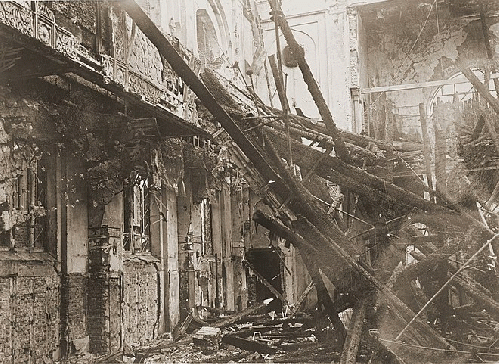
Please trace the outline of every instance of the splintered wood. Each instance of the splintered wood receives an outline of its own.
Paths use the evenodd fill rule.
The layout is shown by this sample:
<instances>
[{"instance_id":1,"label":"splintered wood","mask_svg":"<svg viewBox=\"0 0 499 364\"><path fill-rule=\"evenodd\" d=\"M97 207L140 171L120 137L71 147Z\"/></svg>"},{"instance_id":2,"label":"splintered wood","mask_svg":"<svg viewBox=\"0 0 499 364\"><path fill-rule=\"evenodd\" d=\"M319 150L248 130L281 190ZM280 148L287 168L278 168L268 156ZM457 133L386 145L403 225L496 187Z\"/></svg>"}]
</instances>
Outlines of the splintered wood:
<instances>
[{"instance_id":1,"label":"splintered wood","mask_svg":"<svg viewBox=\"0 0 499 364\"><path fill-rule=\"evenodd\" d=\"M215 73L207 70L202 75L204 83L195 75L166 38L133 0L121 2L123 7L224 129L243 154L236 162L241 169L247 171L249 181L263 180L265 186L255 186L261 192L273 216L256 213L254 219L298 248L319 296L323 294L322 305L331 321L336 320L339 308L354 307L354 316L343 350L341 363L354 363L363 332L402 363L462 363L475 354L451 326L464 317L456 318L468 303L478 304L487 310L488 323L473 321L469 333L478 337L476 326L488 335L497 314L497 298L480 285L488 281L475 272L464 271L462 257L446 248L453 245L469 259L480 271L479 259L491 261L477 249L495 234L489 227L479 223L460 206L447 200L446 173L437 172L437 203L424 199L422 194L411 192L395 183L394 160L402 155L414 158L424 152L426 173L430 175L427 134L423 145L412 142L396 142L393 138L393 119L389 114L384 133L389 136L383 141L339 131L305 59L304 51L297 43L277 1L268 0L276 21L297 60L304 79L323 119L324 126L302 117L287 115L285 124L281 120L282 112L265 106L249 89L239 98L224 87ZM317 190L311 181L321 181L338 186L348 199L348 211L329 209L329 201L322 200L311 192ZM261 352L273 352L273 345L262 346L270 338L260 339L254 330L254 338L226 335L222 341ZM469 69L463 68L462 72L498 113L499 103ZM213 323L210 327L227 327L247 317L251 311L265 308L263 304ZM442 154L437 164L445 165L445 136L437 140L437 149ZM323 288L322 274L334 285L334 295ZM450 304L454 289L459 291L460 309ZM317 145L305 145L302 138L310 138L327 152L317 151ZM432 268L430 259L440 252L444 253L437 265ZM489 351L499 353L494 346L498 339L486 341ZM416 261L414 268L407 264L408 248L412 249L411 259ZM295 164L308 174L304 180L296 173ZM496 255L498 242L490 241L490 252ZM422 184L417 174L413 173L411 182ZM336 332L343 336L345 327L337 326ZM286 158L295 165L290 166L282 161ZM427 121L422 113L422 126ZM375 302L374 308L365 302ZM333 148L336 156L329 155ZM319 330L319 318L315 324ZM410 219L419 215L417 221Z\"/></svg>"}]
</instances>

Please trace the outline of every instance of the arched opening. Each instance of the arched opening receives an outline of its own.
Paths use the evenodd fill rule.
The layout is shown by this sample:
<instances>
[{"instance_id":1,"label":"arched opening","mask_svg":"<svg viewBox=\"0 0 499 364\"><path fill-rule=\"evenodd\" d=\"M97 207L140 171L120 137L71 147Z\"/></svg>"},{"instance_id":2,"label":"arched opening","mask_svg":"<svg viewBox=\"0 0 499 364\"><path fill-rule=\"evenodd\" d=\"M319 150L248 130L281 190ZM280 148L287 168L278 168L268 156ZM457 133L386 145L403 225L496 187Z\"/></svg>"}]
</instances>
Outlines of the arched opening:
<instances>
[{"instance_id":1,"label":"arched opening","mask_svg":"<svg viewBox=\"0 0 499 364\"><path fill-rule=\"evenodd\" d=\"M206 9L200 9L196 11L197 34L197 40L199 57L204 67L211 64L221 56L221 49L218 40L215 28L211 19Z\"/></svg>"},{"instance_id":2,"label":"arched opening","mask_svg":"<svg viewBox=\"0 0 499 364\"><path fill-rule=\"evenodd\" d=\"M465 102L472 99L476 89L472 85L461 72L459 72L449 77L449 81L455 81L437 88L431 95L427 111L429 116L433 116L434 107L438 100L443 103L453 103L457 97L458 102ZM472 71L483 84L486 74L480 69L474 68ZM497 95L492 78L488 77L489 90L493 96L497 97Z\"/></svg>"}]
</instances>

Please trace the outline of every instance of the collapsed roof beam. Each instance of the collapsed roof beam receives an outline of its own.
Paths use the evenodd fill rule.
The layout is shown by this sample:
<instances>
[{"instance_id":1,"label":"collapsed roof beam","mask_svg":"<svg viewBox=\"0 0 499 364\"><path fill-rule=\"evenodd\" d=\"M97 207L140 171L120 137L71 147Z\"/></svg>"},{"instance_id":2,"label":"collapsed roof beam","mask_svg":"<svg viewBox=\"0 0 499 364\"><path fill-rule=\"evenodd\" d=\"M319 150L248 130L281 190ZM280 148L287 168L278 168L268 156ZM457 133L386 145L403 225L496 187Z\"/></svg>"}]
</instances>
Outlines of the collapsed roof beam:
<instances>
[{"instance_id":1,"label":"collapsed roof beam","mask_svg":"<svg viewBox=\"0 0 499 364\"><path fill-rule=\"evenodd\" d=\"M281 9L276 0L268 0L273 13L277 18L277 22L295 58L302 73L303 78L325 124L334 140L335 152L341 160L347 161L349 156L348 152L343 142L339 131L334 121L331 113L309 66L305 58L305 54L303 49L296 40L288 23Z\"/></svg>"},{"instance_id":2,"label":"collapsed roof beam","mask_svg":"<svg viewBox=\"0 0 499 364\"><path fill-rule=\"evenodd\" d=\"M268 181L275 181L275 184L284 190L289 190L281 181L279 177L257 149L243 133L228 114L218 103L194 72L179 54L175 48L137 3L135 0L124 0L119 2L120 6L124 9L135 22L140 29L157 48L160 54L166 59L173 69L184 81L200 100L203 104L224 128L259 171Z\"/></svg>"}]
</instances>

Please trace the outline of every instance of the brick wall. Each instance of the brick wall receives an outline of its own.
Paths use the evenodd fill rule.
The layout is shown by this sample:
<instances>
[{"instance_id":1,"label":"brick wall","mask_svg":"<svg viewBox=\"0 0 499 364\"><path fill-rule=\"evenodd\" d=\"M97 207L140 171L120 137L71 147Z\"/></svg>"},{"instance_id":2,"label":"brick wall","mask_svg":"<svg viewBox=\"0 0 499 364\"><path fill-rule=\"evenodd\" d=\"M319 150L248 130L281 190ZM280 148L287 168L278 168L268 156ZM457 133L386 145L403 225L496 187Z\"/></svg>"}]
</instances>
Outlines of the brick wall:
<instances>
[{"instance_id":1,"label":"brick wall","mask_svg":"<svg viewBox=\"0 0 499 364\"><path fill-rule=\"evenodd\" d=\"M0 269L0 363L10 362L17 363L50 362L55 354L56 357L59 340L59 290L60 284L59 279L51 263L1 261L2 269Z\"/></svg>"},{"instance_id":2,"label":"brick wall","mask_svg":"<svg viewBox=\"0 0 499 364\"><path fill-rule=\"evenodd\" d=\"M87 327L89 338L89 349L91 353L105 353L109 352L111 348L116 346L116 337L120 333L111 332L111 320L113 320L112 328L116 329L115 319L120 319L120 310L116 308L116 304L113 300L121 301L120 294L116 295L116 278L111 276L110 267L110 255L108 247L111 243L112 239L118 234L115 229L105 226L102 227L89 230L89 244L88 263L89 275L87 299L88 301L88 322Z\"/></svg>"}]
</instances>

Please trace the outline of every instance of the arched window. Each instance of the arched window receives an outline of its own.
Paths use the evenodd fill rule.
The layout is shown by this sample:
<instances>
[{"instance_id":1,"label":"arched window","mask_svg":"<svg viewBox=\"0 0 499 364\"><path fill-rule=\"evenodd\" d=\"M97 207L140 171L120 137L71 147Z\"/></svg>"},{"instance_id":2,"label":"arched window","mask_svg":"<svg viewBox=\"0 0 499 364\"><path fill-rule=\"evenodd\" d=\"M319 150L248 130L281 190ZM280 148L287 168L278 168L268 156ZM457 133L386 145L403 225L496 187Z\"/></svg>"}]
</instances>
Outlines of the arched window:
<instances>
[{"instance_id":1,"label":"arched window","mask_svg":"<svg viewBox=\"0 0 499 364\"><path fill-rule=\"evenodd\" d=\"M449 78L450 81L455 81L455 83L440 86L433 94L428 105L428 115L432 116L434 106L438 99L442 102L446 102L453 103L454 97L458 97L458 101L463 102L472 99L475 89L471 83L466 78L460 71ZM477 76L479 80L483 83L485 78L485 75L483 71L479 69L472 69L473 73ZM493 79L489 79L489 90L493 96L497 97L494 85Z\"/></svg>"},{"instance_id":2,"label":"arched window","mask_svg":"<svg viewBox=\"0 0 499 364\"><path fill-rule=\"evenodd\" d=\"M197 38L199 57L203 65L205 66L213 62L219 58L221 54L221 50L214 25L206 9L200 9L196 11L197 33Z\"/></svg>"}]
</instances>

